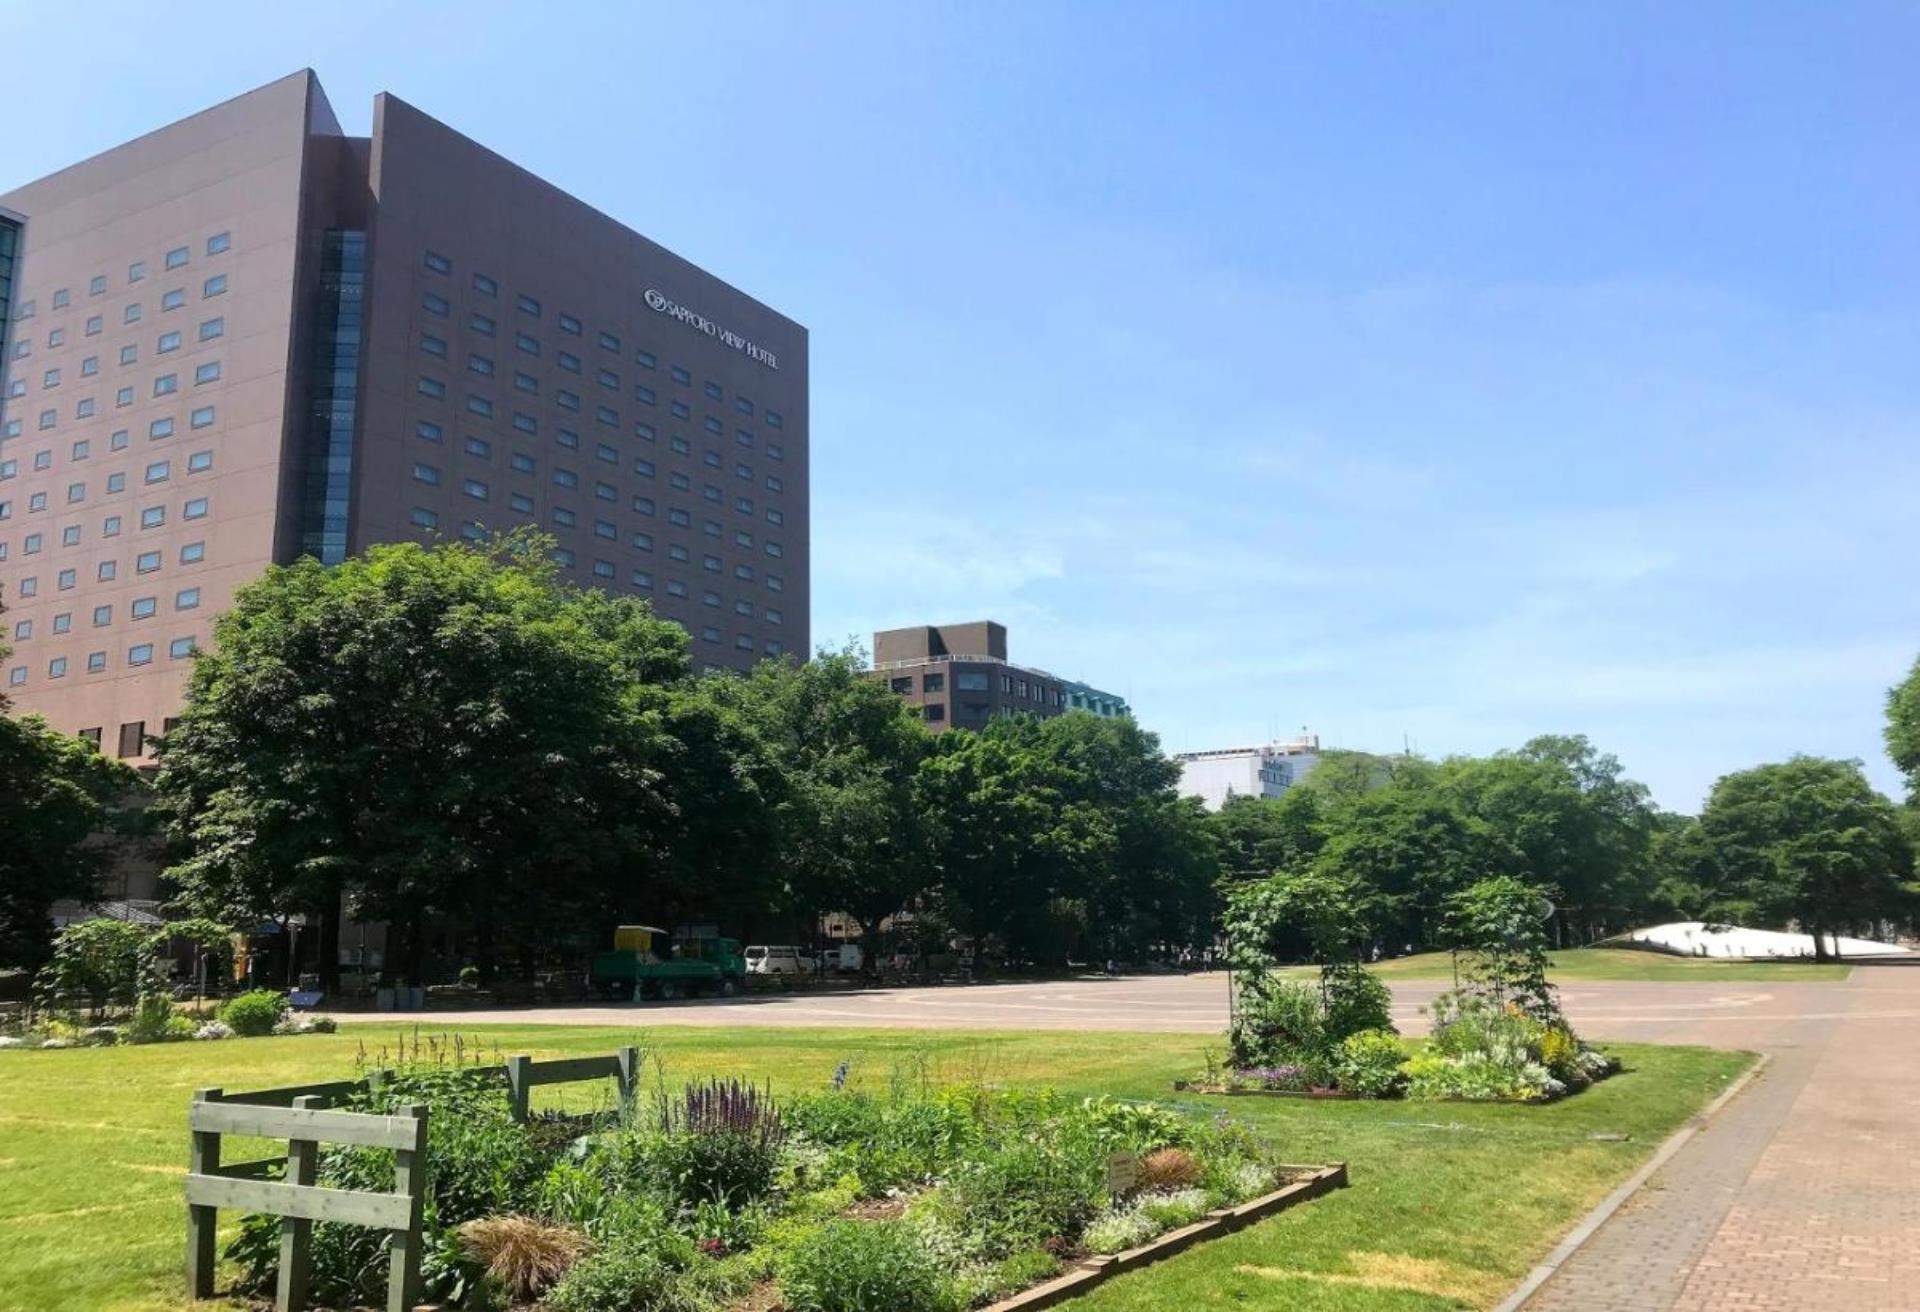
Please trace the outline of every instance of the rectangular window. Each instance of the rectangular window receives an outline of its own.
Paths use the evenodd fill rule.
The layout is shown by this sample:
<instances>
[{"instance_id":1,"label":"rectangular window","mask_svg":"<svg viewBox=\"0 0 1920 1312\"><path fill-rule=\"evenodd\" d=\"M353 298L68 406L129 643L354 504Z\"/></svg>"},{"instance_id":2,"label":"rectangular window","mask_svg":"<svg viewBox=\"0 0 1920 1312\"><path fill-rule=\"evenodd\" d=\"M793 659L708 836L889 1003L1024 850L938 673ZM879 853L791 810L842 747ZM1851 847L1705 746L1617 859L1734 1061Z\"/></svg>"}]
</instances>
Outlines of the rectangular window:
<instances>
[{"instance_id":1,"label":"rectangular window","mask_svg":"<svg viewBox=\"0 0 1920 1312\"><path fill-rule=\"evenodd\" d=\"M209 511L209 500L205 498L198 498L187 501L184 505L182 511L182 517L186 520L193 520L205 517Z\"/></svg>"},{"instance_id":2,"label":"rectangular window","mask_svg":"<svg viewBox=\"0 0 1920 1312\"><path fill-rule=\"evenodd\" d=\"M165 268L172 269L184 266L189 262L190 252L188 247L182 246L168 251L164 259Z\"/></svg>"},{"instance_id":3,"label":"rectangular window","mask_svg":"<svg viewBox=\"0 0 1920 1312\"><path fill-rule=\"evenodd\" d=\"M224 335L224 317L216 317L200 324L198 330L198 339L203 342L220 338Z\"/></svg>"},{"instance_id":4,"label":"rectangular window","mask_svg":"<svg viewBox=\"0 0 1920 1312\"><path fill-rule=\"evenodd\" d=\"M228 276L223 273L207 278L203 283L202 299L216 297L225 293L228 287Z\"/></svg>"},{"instance_id":5,"label":"rectangular window","mask_svg":"<svg viewBox=\"0 0 1920 1312\"><path fill-rule=\"evenodd\" d=\"M410 522L416 526L429 529L437 528L438 522L438 516L434 511L421 507L413 507L410 516Z\"/></svg>"},{"instance_id":6,"label":"rectangular window","mask_svg":"<svg viewBox=\"0 0 1920 1312\"><path fill-rule=\"evenodd\" d=\"M153 617L157 612L157 598L151 597L135 598L130 607L130 617L134 620L141 620Z\"/></svg>"},{"instance_id":7,"label":"rectangular window","mask_svg":"<svg viewBox=\"0 0 1920 1312\"><path fill-rule=\"evenodd\" d=\"M162 354L169 353L179 349L182 343L182 335L178 330L166 332L160 335L156 344L156 352Z\"/></svg>"},{"instance_id":8,"label":"rectangular window","mask_svg":"<svg viewBox=\"0 0 1920 1312\"><path fill-rule=\"evenodd\" d=\"M179 555L179 562L183 565L198 563L204 560L205 554L205 542L196 542L182 545Z\"/></svg>"},{"instance_id":9,"label":"rectangular window","mask_svg":"<svg viewBox=\"0 0 1920 1312\"><path fill-rule=\"evenodd\" d=\"M219 380L222 374L222 366L220 361L211 361L199 365L195 367L194 381L196 386L204 385Z\"/></svg>"},{"instance_id":10,"label":"rectangular window","mask_svg":"<svg viewBox=\"0 0 1920 1312\"><path fill-rule=\"evenodd\" d=\"M498 292L498 284L496 280L489 276L476 271L472 276L472 285L473 289L483 295L490 297L496 296Z\"/></svg>"},{"instance_id":11,"label":"rectangular window","mask_svg":"<svg viewBox=\"0 0 1920 1312\"><path fill-rule=\"evenodd\" d=\"M164 312L182 308L186 302L186 293L184 289L172 289L162 294L161 307Z\"/></svg>"},{"instance_id":12,"label":"rectangular window","mask_svg":"<svg viewBox=\"0 0 1920 1312\"><path fill-rule=\"evenodd\" d=\"M160 551L141 552L136 558L136 574L145 574L159 571L162 563Z\"/></svg>"},{"instance_id":13,"label":"rectangular window","mask_svg":"<svg viewBox=\"0 0 1920 1312\"><path fill-rule=\"evenodd\" d=\"M211 236L206 240L205 253L210 256L222 253L229 249L231 244L230 233L223 231Z\"/></svg>"},{"instance_id":14,"label":"rectangular window","mask_svg":"<svg viewBox=\"0 0 1920 1312\"><path fill-rule=\"evenodd\" d=\"M577 318L564 312L557 315L557 324L562 331L571 335L580 335L582 328L582 322Z\"/></svg>"},{"instance_id":15,"label":"rectangular window","mask_svg":"<svg viewBox=\"0 0 1920 1312\"><path fill-rule=\"evenodd\" d=\"M424 264L427 269L438 274L448 274L451 270L452 264L450 259L433 251L429 250L424 253Z\"/></svg>"},{"instance_id":16,"label":"rectangular window","mask_svg":"<svg viewBox=\"0 0 1920 1312\"><path fill-rule=\"evenodd\" d=\"M130 647L128 653L128 662L130 666L143 666L152 663L154 649L151 643L142 643Z\"/></svg>"},{"instance_id":17,"label":"rectangular window","mask_svg":"<svg viewBox=\"0 0 1920 1312\"><path fill-rule=\"evenodd\" d=\"M187 468L189 473L197 473L204 472L213 466L213 453L209 450L203 450L191 454L188 459Z\"/></svg>"},{"instance_id":18,"label":"rectangular window","mask_svg":"<svg viewBox=\"0 0 1920 1312\"><path fill-rule=\"evenodd\" d=\"M536 318L540 316L542 308L540 302L533 297L522 294L517 297L516 305L520 312Z\"/></svg>"},{"instance_id":19,"label":"rectangular window","mask_svg":"<svg viewBox=\"0 0 1920 1312\"><path fill-rule=\"evenodd\" d=\"M201 590L196 587L179 590L176 594L174 606L177 611L195 609L199 607L201 600Z\"/></svg>"},{"instance_id":20,"label":"rectangular window","mask_svg":"<svg viewBox=\"0 0 1920 1312\"><path fill-rule=\"evenodd\" d=\"M416 436L422 440L438 444L443 441L444 431L440 425L426 420L421 420L416 422Z\"/></svg>"},{"instance_id":21,"label":"rectangular window","mask_svg":"<svg viewBox=\"0 0 1920 1312\"><path fill-rule=\"evenodd\" d=\"M195 641L191 636L173 639L169 646L169 656L173 659L184 659L193 655L195 648Z\"/></svg>"},{"instance_id":22,"label":"rectangular window","mask_svg":"<svg viewBox=\"0 0 1920 1312\"><path fill-rule=\"evenodd\" d=\"M215 421L216 415L215 408L211 406L195 408L190 413L190 428L195 429L201 429L211 426Z\"/></svg>"},{"instance_id":23,"label":"rectangular window","mask_svg":"<svg viewBox=\"0 0 1920 1312\"><path fill-rule=\"evenodd\" d=\"M441 481L441 471L436 467L429 464L416 462L412 468L412 477L417 481L430 485L438 486Z\"/></svg>"},{"instance_id":24,"label":"rectangular window","mask_svg":"<svg viewBox=\"0 0 1920 1312\"><path fill-rule=\"evenodd\" d=\"M445 298L430 292L423 293L422 307L427 313L435 317L446 318L450 311L450 302Z\"/></svg>"},{"instance_id":25,"label":"rectangular window","mask_svg":"<svg viewBox=\"0 0 1920 1312\"><path fill-rule=\"evenodd\" d=\"M436 335L423 332L420 337L419 346L424 353L443 359L448 355L448 344L446 340Z\"/></svg>"}]
</instances>

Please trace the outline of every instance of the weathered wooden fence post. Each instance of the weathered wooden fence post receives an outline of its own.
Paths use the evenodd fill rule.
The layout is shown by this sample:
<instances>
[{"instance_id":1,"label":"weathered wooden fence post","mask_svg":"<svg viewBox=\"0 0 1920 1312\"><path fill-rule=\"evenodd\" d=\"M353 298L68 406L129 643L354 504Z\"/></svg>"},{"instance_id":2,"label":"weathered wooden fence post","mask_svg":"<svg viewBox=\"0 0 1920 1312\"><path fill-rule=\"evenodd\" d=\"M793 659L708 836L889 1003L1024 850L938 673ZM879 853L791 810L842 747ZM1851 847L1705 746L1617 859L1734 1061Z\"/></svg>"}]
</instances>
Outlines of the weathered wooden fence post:
<instances>
[{"instance_id":1,"label":"weathered wooden fence post","mask_svg":"<svg viewBox=\"0 0 1920 1312\"><path fill-rule=\"evenodd\" d=\"M188 1204L187 1280L190 1298L210 1298L213 1293L216 1261L217 1208L210 1206ZM219 1131L194 1131L190 1136L189 1173L215 1175L220 1171L221 1137ZM219 1087L197 1090L193 1097L194 1102L214 1102L220 1100L223 1092Z\"/></svg>"},{"instance_id":2,"label":"weathered wooden fence post","mask_svg":"<svg viewBox=\"0 0 1920 1312\"><path fill-rule=\"evenodd\" d=\"M512 1116L516 1121L524 1122L528 1119L532 1070L532 1059L526 1055L508 1056L505 1066L506 1076L508 1082Z\"/></svg>"},{"instance_id":3,"label":"weathered wooden fence post","mask_svg":"<svg viewBox=\"0 0 1920 1312\"><path fill-rule=\"evenodd\" d=\"M410 1312L418 1290L422 1240L422 1204L427 1162L428 1107L423 1103L413 1103L401 1109L401 1115L414 1118L414 1135L412 1147L395 1149L395 1192L409 1200L407 1227L392 1230L387 1312Z\"/></svg>"},{"instance_id":4,"label":"weathered wooden fence post","mask_svg":"<svg viewBox=\"0 0 1920 1312\"><path fill-rule=\"evenodd\" d=\"M308 1299L310 1282L312 1220L288 1215L283 1218L275 1312L303 1312ZM286 1183L297 1186L312 1186L316 1182L318 1141L290 1137L284 1179ZM291 1104L295 1110L320 1109L326 1100L316 1095L294 1097Z\"/></svg>"},{"instance_id":5,"label":"weathered wooden fence post","mask_svg":"<svg viewBox=\"0 0 1920 1312\"><path fill-rule=\"evenodd\" d=\"M621 1048L616 1056L618 1067L616 1075L619 1109L623 1120L631 1116L637 1089L640 1064L639 1050L635 1045Z\"/></svg>"}]
</instances>

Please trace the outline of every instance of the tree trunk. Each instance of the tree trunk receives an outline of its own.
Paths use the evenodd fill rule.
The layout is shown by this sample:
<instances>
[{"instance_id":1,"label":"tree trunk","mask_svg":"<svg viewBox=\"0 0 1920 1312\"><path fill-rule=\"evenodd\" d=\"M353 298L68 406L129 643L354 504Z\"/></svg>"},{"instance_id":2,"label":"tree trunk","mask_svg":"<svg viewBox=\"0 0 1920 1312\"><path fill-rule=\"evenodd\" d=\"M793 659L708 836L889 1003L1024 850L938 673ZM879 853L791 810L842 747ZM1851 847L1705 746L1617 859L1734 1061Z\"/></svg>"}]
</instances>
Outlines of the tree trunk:
<instances>
[{"instance_id":1,"label":"tree trunk","mask_svg":"<svg viewBox=\"0 0 1920 1312\"><path fill-rule=\"evenodd\" d=\"M323 900L317 911L317 971L321 991L331 995L338 992L340 972L341 892L336 886Z\"/></svg>"}]
</instances>

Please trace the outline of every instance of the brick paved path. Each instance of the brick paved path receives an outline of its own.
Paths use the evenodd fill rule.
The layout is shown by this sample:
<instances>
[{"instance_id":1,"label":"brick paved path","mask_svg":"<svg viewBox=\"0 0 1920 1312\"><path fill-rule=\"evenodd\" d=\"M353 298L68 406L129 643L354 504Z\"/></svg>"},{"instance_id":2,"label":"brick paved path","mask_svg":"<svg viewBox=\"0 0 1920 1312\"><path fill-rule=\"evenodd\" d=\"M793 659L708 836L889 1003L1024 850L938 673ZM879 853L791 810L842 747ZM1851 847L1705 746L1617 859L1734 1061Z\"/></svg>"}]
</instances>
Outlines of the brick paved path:
<instances>
[{"instance_id":1,"label":"brick paved path","mask_svg":"<svg viewBox=\"0 0 1920 1312\"><path fill-rule=\"evenodd\" d=\"M1774 1055L1769 1067L1661 1169L1524 1305L1528 1312L1911 1312L1920 1309L1920 967L1862 967L1829 994L1833 1005L1817 1014L1667 1034L1666 1040L1759 1048Z\"/></svg>"}]
</instances>

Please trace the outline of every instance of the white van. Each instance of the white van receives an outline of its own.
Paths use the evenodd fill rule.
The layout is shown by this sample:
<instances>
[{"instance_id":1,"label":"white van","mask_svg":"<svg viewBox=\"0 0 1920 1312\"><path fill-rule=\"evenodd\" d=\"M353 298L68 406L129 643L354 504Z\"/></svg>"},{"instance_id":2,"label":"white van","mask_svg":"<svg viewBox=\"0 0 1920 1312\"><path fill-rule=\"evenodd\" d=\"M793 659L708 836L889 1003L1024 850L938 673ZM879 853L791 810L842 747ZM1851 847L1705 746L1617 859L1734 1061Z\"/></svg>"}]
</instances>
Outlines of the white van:
<instances>
[{"instance_id":1,"label":"white van","mask_svg":"<svg viewBox=\"0 0 1920 1312\"><path fill-rule=\"evenodd\" d=\"M775 946L756 945L747 947L744 954L746 973L762 975L799 975L816 973L818 962L793 945Z\"/></svg>"}]
</instances>

